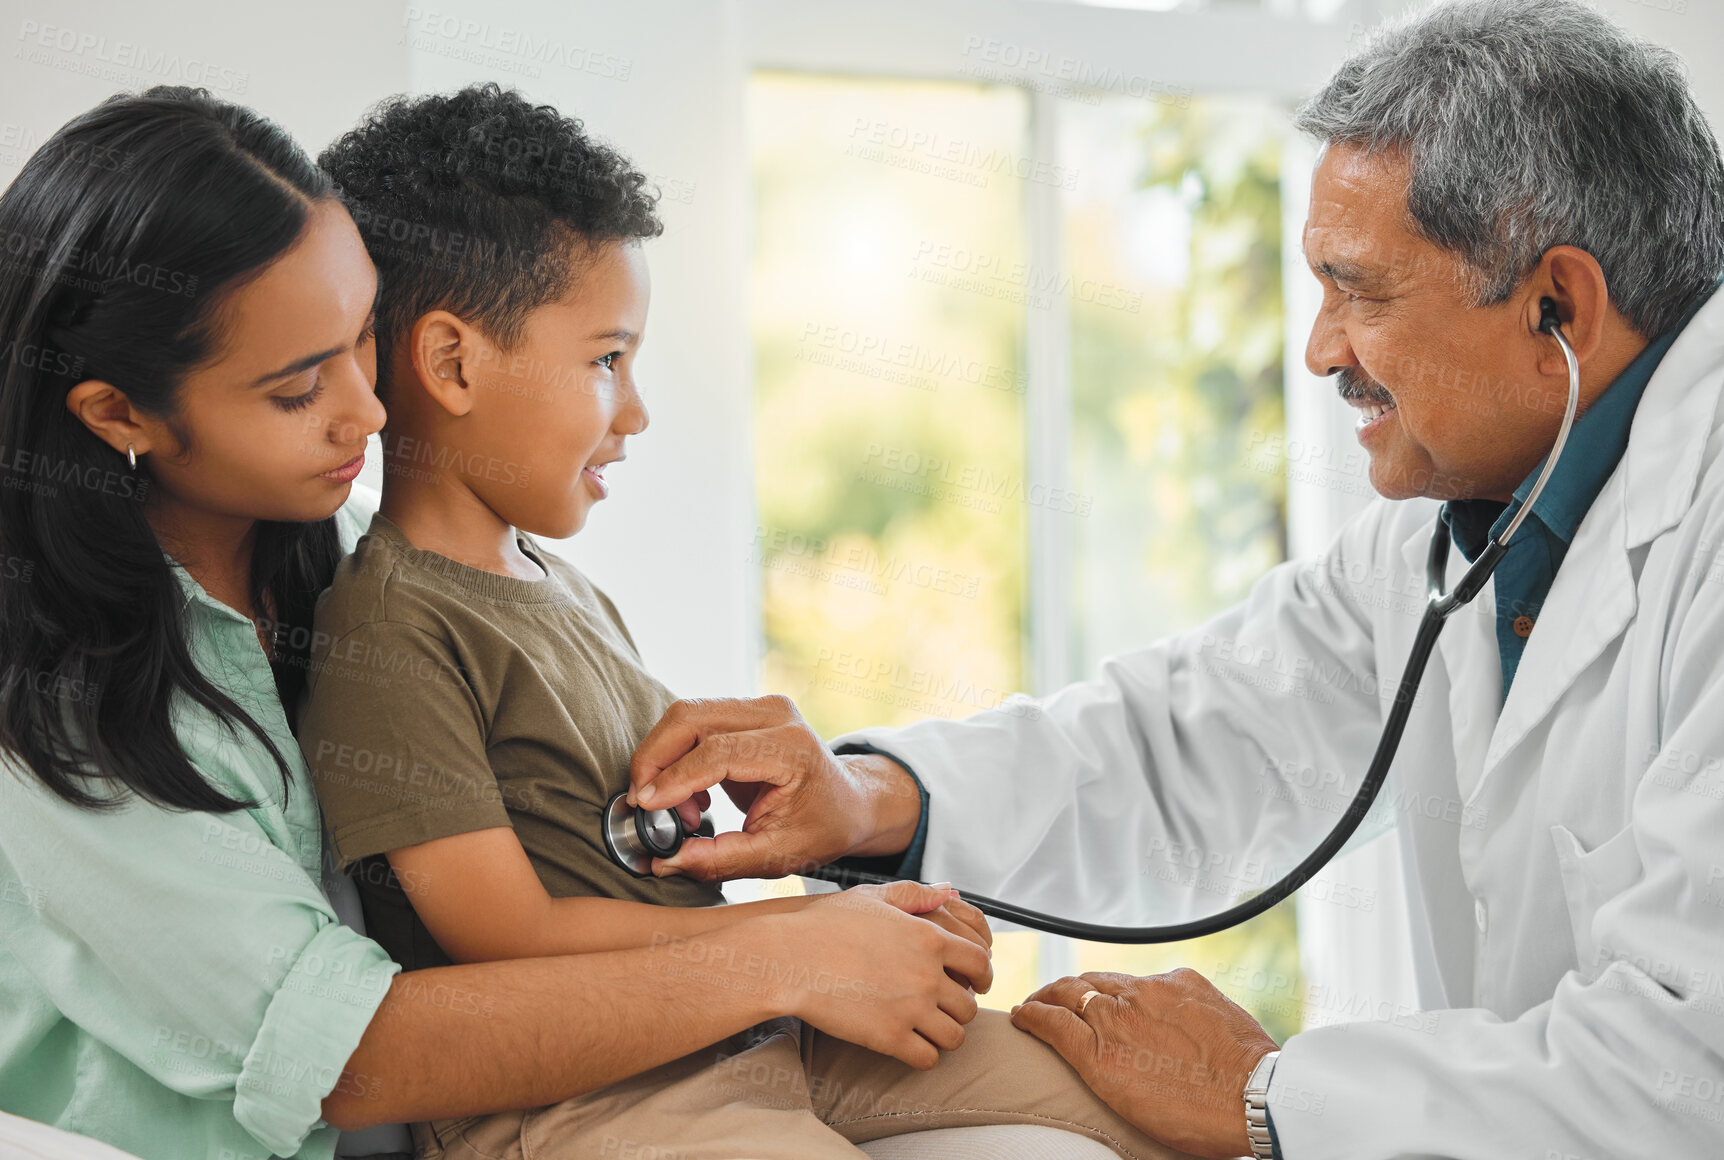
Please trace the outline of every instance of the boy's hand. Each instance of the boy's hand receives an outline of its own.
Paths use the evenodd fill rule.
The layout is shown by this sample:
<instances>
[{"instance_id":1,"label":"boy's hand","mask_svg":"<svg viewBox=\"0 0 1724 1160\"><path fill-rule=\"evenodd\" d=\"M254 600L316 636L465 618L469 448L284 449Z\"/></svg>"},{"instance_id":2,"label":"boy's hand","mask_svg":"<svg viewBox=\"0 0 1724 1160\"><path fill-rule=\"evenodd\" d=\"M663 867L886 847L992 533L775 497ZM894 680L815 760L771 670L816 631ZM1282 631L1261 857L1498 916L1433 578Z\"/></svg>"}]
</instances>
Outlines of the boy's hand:
<instances>
[{"instance_id":1,"label":"boy's hand","mask_svg":"<svg viewBox=\"0 0 1724 1160\"><path fill-rule=\"evenodd\" d=\"M969 938L913 916L933 916L950 898L950 889L906 882L883 886L864 886L817 897L797 913L760 919L761 923L780 923L785 935L777 952L784 968L773 973L787 989L781 1008L828 1033L894 1057L922 1071L934 1067L941 1050L953 1050L964 1042L964 1025L976 1017L976 997L954 978L992 978L988 951L968 921L955 920L969 931Z\"/></svg>"},{"instance_id":2,"label":"boy's hand","mask_svg":"<svg viewBox=\"0 0 1724 1160\"><path fill-rule=\"evenodd\" d=\"M971 940L989 952L987 970L979 976L966 977L947 971L955 979L977 993L987 993L991 988L993 977L991 963L992 934L985 915L978 909L962 899L955 888L945 902L929 910L911 911L952 933Z\"/></svg>"}]
</instances>

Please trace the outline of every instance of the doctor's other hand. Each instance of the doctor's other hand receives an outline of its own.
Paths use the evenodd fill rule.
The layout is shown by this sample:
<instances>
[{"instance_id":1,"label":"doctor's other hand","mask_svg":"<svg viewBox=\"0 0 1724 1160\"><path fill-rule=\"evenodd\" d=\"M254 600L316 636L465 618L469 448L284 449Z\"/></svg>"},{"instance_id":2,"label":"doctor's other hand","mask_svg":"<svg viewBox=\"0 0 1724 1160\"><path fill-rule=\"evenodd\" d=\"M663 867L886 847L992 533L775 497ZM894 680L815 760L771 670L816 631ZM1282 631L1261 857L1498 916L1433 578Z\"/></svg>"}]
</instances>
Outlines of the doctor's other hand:
<instances>
[{"instance_id":1,"label":"doctor's other hand","mask_svg":"<svg viewBox=\"0 0 1724 1160\"><path fill-rule=\"evenodd\" d=\"M1278 1045L1253 1018L1195 970L1184 968L1144 978L1105 971L1057 980L1032 994L1012 1012L1013 1024L1052 1045L1107 1104L1146 1133L1175 1148L1206 1157L1238 1157L1252 1154L1245 1127L1243 1092L1254 1066ZM1099 992L1084 1006L1083 995L1089 991Z\"/></svg>"},{"instance_id":2,"label":"doctor's other hand","mask_svg":"<svg viewBox=\"0 0 1724 1160\"><path fill-rule=\"evenodd\" d=\"M941 1051L953 1050L964 1042L964 1028L977 1014L976 996L958 979L991 977L990 951L973 937L965 937L915 917L938 910L950 897L949 887L904 882L885 886L864 886L816 897L798 911L752 921L777 923L784 932L780 955L791 970L774 972L788 990L783 1009L829 1034L891 1056L923 1071L934 1067Z\"/></svg>"},{"instance_id":3,"label":"doctor's other hand","mask_svg":"<svg viewBox=\"0 0 1724 1160\"><path fill-rule=\"evenodd\" d=\"M920 794L907 770L879 754L834 756L787 697L771 696L753 699L676 701L638 746L630 766L630 802L651 809L670 809L718 785L745 815L742 831L686 840L675 859L653 861L655 875L678 874L706 881L781 877L846 856L902 853L912 840L920 815Z\"/></svg>"}]
</instances>

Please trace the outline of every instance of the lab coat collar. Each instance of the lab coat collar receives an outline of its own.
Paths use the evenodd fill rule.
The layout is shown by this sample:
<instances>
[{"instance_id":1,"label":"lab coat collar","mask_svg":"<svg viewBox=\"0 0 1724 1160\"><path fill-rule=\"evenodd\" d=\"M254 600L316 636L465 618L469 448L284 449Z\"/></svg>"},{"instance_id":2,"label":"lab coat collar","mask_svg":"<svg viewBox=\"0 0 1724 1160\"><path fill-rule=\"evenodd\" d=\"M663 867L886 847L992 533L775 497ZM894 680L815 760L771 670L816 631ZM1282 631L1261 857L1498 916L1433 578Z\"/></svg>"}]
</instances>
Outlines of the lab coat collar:
<instances>
[{"instance_id":1,"label":"lab coat collar","mask_svg":"<svg viewBox=\"0 0 1724 1160\"><path fill-rule=\"evenodd\" d=\"M1691 507L1704 464L1704 451L1714 425L1724 373L1724 295L1716 289L1679 334L1654 373L1637 409L1620 473L1626 482L1626 550L1642 546L1678 523Z\"/></svg>"}]
</instances>

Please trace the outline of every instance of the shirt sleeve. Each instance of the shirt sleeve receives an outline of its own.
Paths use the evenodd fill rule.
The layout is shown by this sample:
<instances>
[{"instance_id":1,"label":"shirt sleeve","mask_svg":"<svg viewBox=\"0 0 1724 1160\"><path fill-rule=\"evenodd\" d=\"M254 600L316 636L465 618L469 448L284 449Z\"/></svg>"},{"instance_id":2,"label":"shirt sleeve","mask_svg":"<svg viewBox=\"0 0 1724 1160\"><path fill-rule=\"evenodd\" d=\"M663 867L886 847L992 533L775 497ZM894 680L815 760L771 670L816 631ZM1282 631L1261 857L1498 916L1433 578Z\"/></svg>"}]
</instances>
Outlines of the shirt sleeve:
<instances>
[{"instance_id":1,"label":"shirt sleeve","mask_svg":"<svg viewBox=\"0 0 1724 1160\"><path fill-rule=\"evenodd\" d=\"M292 1156L321 1121L321 1101L331 1092L399 968L376 943L342 925L301 863L275 843L249 811L220 814L166 810L134 797L115 810L99 813L71 806L10 761L0 768L0 872L23 884L33 907L0 906L0 938L64 1016L164 1086L191 1097L233 1101L235 1120L271 1154Z\"/></svg>"},{"instance_id":2,"label":"shirt sleeve","mask_svg":"<svg viewBox=\"0 0 1724 1160\"><path fill-rule=\"evenodd\" d=\"M892 753L865 743L837 744L832 751L837 755L871 753L887 757L902 766L911 777L920 799L920 812L917 826L911 841L902 854L877 857L856 856L837 860L838 865L856 870L910 880L919 880L929 824L930 795L913 769Z\"/></svg>"},{"instance_id":3,"label":"shirt sleeve","mask_svg":"<svg viewBox=\"0 0 1724 1160\"><path fill-rule=\"evenodd\" d=\"M312 773L341 870L360 858L474 830L512 824L488 759L484 716L458 661L444 642L413 626L384 621L361 624L333 641L326 653L316 659L300 719L299 740Z\"/></svg>"}]
</instances>

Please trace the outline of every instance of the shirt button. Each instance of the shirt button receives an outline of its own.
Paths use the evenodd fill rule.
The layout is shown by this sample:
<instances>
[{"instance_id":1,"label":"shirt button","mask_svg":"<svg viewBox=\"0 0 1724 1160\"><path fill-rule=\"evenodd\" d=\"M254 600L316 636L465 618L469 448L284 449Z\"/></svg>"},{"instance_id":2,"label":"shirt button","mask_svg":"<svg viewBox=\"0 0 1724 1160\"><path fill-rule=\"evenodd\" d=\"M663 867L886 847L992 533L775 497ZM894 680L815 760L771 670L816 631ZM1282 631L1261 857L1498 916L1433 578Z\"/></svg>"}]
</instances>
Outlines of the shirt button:
<instances>
[{"instance_id":1,"label":"shirt button","mask_svg":"<svg viewBox=\"0 0 1724 1160\"><path fill-rule=\"evenodd\" d=\"M1475 900L1475 916L1478 929L1481 934L1487 932L1488 922L1487 905L1481 900Z\"/></svg>"},{"instance_id":2,"label":"shirt button","mask_svg":"<svg viewBox=\"0 0 1724 1160\"><path fill-rule=\"evenodd\" d=\"M1515 634L1522 639L1529 637L1534 627L1535 621L1531 617L1521 616L1513 621L1512 628Z\"/></svg>"}]
</instances>

